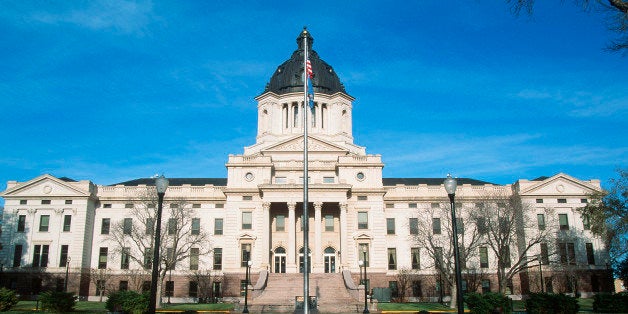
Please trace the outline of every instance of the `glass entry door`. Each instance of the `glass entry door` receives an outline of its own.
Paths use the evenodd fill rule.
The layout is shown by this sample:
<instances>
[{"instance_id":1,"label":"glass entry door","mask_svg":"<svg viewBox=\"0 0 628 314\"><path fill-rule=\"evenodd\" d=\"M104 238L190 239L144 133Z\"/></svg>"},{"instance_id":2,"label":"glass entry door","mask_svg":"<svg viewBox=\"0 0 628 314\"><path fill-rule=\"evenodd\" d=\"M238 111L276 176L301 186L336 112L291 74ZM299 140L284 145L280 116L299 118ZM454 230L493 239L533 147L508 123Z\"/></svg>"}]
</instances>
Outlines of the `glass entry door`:
<instances>
[{"instance_id":1,"label":"glass entry door","mask_svg":"<svg viewBox=\"0 0 628 314\"><path fill-rule=\"evenodd\" d=\"M336 260L335 262L336 256L335 249L331 247L329 247L325 249L324 254L324 267L325 273L335 273L336 271L336 264L335 266Z\"/></svg>"},{"instance_id":2,"label":"glass entry door","mask_svg":"<svg viewBox=\"0 0 628 314\"><path fill-rule=\"evenodd\" d=\"M283 247L279 247L275 249L274 254L274 272L277 273L286 273L286 253L284 248Z\"/></svg>"}]
</instances>

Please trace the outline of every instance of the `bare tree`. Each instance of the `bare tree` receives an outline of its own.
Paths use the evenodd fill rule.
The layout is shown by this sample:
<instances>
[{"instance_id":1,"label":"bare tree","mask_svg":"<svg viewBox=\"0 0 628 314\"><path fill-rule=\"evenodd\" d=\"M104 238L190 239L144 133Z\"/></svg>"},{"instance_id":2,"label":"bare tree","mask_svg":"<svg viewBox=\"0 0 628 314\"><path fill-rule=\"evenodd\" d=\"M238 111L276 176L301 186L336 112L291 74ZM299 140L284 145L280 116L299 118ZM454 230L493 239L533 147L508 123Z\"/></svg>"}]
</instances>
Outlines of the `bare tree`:
<instances>
[{"instance_id":1,"label":"bare tree","mask_svg":"<svg viewBox=\"0 0 628 314\"><path fill-rule=\"evenodd\" d=\"M482 241L494 255L497 260L497 272L499 292L505 293L508 284L514 276L531 267L535 266L539 257L538 252L542 244L547 246L548 256L555 252L551 235L555 234L555 224L546 222L555 216L549 212L544 215L544 225L540 229L537 221L536 212L531 210L531 206L523 202L519 196L502 195L498 193L484 196L482 200L476 203L476 207L471 214L482 232Z\"/></svg>"},{"instance_id":2,"label":"bare tree","mask_svg":"<svg viewBox=\"0 0 628 314\"><path fill-rule=\"evenodd\" d=\"M450 287L451 295L451 299L450 308L456 308L456 294L454 256L453 239L454 241L450 210L449 206L439 205L441 206L434 206L421 213L418 218L418 234L414 235L413 240L420 247L426 251L427 255L431 257L433 262L433 266L440 276L437 280ZM459 250L461 261L461 268L465 268L466 263L477 251L481 238L475 224L463 224L463 220L458 221L459 246ZM442 293L443 287L440 287Z\"/></svg>"},{"instance_id":3,"label":"bare tree","mask_svg":"<svg viewBox=\"0 0 628 314\"><path fill-rule=\"evenodd\" d=\"M397 281L397 285L398 299L400 303L405 302L405 298L409 287L412 281L416 274L414 270L406 267L402 267L404 268L400 268L395 276L395 280Z\"/></svg>"},{"instance_id":4,"label":"bare tree","mask_svg":"<svg viewBox=\"0 0 628 314\"><path fill-rule=\"evenodd\" d=\"M620 38L610 43L608 49L612 51L626 51L628 48L628 37L626 34L628 31L628 1L620 0L597 0L593 1L589 0L575 0L574 2L586 9L593 5L602 11L608 13L607 23L610 30L614 31L620 34ZM532 14L534 8L535 0L507 0L507 3L511 5L511 11L517 16L522 10L530 14Z\"/></svg>"},{"instance_id":5,"label":"bare tree","mask_svg":"<svg viewBox=\"0 0 628 314\"><path fill-rule=\"evenodd\" d=\"M196 283L197 287L197 297L199 303L204 303L213 302L218 296L214 294L213 287L215 282L222 282L222 276L218 273L216 273L211 270L205 269L207 270L194 270L189 273L188 277L191 281Z\"/></svg>"},{"instance_id":6,"label":"bare tree","mask_svg":"<svg viewBox=\"0 0 628 314\"><path fill-rule=\"evenodd\" d=\"M106 291L110 289L108 282L111 278L113 276L109 269L96 269L92 268L90 271L90 279L95 286L98 292L99 297L99 302L102 302Z\"/></svg>"},{"instance_id":7,"label":"bare tree","mask_svg":"<svg viewBox=\"0 0 628 314\"><path fill-rule=\"evenodd\" d=\"M200 228L200 221L195 216L194 211L185 199L181 198L165 199L163 207L165 211L162 223L159 269L159 280L161 288L167 272L175 269L180 262L190 259L192 253L202 256L212 250L209 244L209 235ZM130 224L128 220L123 220L114 224L109 235L109 240L115 243L114 252L119 253L122 259L129 259L128 267L132 269L151 269L153 260L152 248L154 244L154 240L157 200L157 194L154 187L147 187L147 189L128 201L134 205L130 210L128 217L132 219ZM161 305L161 289L159 289L158 305Z\"/></svg>"}]
</instances>

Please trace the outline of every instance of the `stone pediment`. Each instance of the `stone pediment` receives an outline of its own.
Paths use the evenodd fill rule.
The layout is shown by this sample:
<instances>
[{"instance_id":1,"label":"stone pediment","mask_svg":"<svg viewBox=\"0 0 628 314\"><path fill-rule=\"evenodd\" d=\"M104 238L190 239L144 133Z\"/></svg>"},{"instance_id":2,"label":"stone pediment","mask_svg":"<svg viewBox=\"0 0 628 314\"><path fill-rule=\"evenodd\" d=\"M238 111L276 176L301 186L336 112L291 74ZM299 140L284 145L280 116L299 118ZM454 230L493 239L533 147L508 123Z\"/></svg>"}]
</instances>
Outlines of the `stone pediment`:
<instances>
[{"instance_id":1,"label":"stone pediment","mask_svg":"<svg viewBox=\"0 0 628 314\"><path fill-rule=\"evenodd\" d=\"M0 194L0 196L7 197L90 197L90 191L79 188L75 186L70 182L66 182L51 175L45 174L29 181L18 184L9 188Z\"/></svg>"},{"instance_id":2,"label":"stone pediment","mask_svg":"<svg viewBox=\"0 0 628 314\"><path fill-rule=\"evenodd\" d=\"M276 144L267 148L262 151L264 152L299 152L303 151L304 143L304 138L302 135L284 141ZM308 152L349 152L348 149L326 141L316 138L317 137L308 136Z\"/></svg>"},{"instance_id":3,"label":"stone pediment","mask_svg":"<svg viewBox=\"0 0 628 314\"><path fill-rule=\"evenodd\" d=\"M530 186L520 192L523 195L585 195L602 192L602 190L597 187L562 173L560 173L537 183L537 184Z\"/></svg>"}]
</instances>

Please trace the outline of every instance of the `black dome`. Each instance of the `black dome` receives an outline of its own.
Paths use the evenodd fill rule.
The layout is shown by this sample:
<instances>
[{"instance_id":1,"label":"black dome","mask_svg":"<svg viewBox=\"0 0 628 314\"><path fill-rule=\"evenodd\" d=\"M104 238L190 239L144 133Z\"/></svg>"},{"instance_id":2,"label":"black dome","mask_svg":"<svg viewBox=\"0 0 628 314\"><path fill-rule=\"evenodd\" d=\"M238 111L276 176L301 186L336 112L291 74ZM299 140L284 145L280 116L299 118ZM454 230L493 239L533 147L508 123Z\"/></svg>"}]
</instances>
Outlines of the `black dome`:
<instances>
[{"instance_id":1,"label":"black dome","mask_svg":"<svg viewBox=\"0 0 628 314\"><path fill-rule=\"evenodd\" d=\"M303 71L304 73L303 58L304 46L303 39L307 37L308 45L308 55L311 63L314 76L313 75L312 85L315 93L332 94L339 92L346 93L343 85L333 69L328 63L319 58L318 54L312 49L313 39L309 32L304 28L297 38L298 49L294 51L290 58L279 66L266 86L264 93L268 92L272 92L280 95L288 93L303 91Z\"/></svg>"}]
</instances>

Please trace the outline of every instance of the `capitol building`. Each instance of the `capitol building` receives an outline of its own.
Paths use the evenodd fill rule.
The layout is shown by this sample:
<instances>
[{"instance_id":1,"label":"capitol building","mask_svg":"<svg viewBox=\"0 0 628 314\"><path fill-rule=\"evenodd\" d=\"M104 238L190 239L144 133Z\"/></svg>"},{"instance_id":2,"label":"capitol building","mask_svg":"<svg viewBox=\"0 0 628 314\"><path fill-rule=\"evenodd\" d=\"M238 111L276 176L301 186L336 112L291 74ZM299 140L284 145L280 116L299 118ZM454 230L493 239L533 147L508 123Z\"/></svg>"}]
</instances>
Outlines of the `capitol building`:
<instances>
[{"instance_id":1,"label":"capitol building","mask_svg":"<svg viewBox=\"0 0 628 314\"><path fill-rule=\"evenodd\" d=\"M353 97L347 93L338 73L313 50L314 39L305 29L297 38L297 50L274 70L262 93L257 98L257 137L242 153L226 156L226 178L170 178L164 201L162 264L162 301L193 302L203 299L241 301L248 267L250 271L250 304L290 303L301 294L305 255L309 262L311 292L321 306L335 302L360 304L364 288L372 295L419 301L443 301L451 296L451 230L450 201L441 178L383 178L384 156L370 153L352 139ZM10 181L0 194L5 200L0 250L1 284L26 294L53 288L74 291L83 299L98 300L100 296L121 289L145 291L150 280L150 249L154 231L155 179L141 178L109 185L45 174L24 182ZM608 253L602 240L591 233L587 217L577 211L591 202L594 194L603 192L598 179L581 179L562 173L537 178L521 179L505 186L470 178L458 178L455 202L461 235L463 291L503 291L514 296L543 291L575 293L585 296L611 289ZM313 70L314 107L303 109L303 52L307 46ZM308 114L308 224L303 223L303 155L304 135L303 114ZM507 252L492 250L491 233L505 222L513 224ZM309 231L309 252L304 252L304 229ZM367 281L361 280L363 265L367 269ZM500 285L499 269L506 277Z\"/></svg>"}]
</instances>

